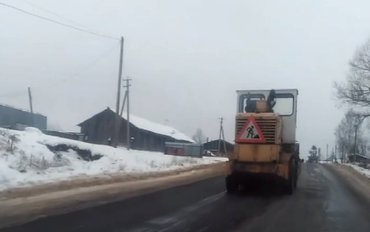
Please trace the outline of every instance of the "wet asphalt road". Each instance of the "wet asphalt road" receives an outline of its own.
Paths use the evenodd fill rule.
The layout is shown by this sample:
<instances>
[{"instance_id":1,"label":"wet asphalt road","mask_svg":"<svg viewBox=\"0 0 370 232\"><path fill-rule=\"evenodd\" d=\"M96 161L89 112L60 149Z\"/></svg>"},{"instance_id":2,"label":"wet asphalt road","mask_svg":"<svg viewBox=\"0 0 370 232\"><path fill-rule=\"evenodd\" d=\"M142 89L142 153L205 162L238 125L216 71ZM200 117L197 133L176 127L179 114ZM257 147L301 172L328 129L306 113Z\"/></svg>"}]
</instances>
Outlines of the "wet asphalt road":
<instances>
[{"instance_id":1,"label":"wet asphalt road","mask_svg":"<svg viewBox=\"0 0 370 232\"><path fill-rule=\"evenodd\" d=\"M235 195L227 195L224 191L224 177L219 177L134 198L93 208L62 215L48 217L20 226L1 230L6 232L25 231L130 231L243 231L286 232L307 231L370 232L370 206L342 180L328 168L319 164L303 164L297 191L291 196L284 195L277 188L264 185L256 186L253 191L247 190Z\"/></svg>"}]
</instances>

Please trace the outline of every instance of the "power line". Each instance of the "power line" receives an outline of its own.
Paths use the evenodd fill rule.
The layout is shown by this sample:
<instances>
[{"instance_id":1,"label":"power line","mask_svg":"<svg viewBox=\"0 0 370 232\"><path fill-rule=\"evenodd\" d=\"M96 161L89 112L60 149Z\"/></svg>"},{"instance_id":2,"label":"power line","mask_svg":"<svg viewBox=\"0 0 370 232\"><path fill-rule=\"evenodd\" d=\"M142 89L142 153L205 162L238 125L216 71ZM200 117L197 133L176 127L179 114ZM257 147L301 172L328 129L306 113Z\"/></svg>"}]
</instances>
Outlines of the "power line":
<instances>
[{"instance_id":1,"label":"power line","mask_svg":"<svg viewBox=\"0 0 370 232\"><path fill-rule=\"evenodd\" d=\"M69 23L74 24L78 27L82 27L86 29L88 29L90 28L73 20L69 19L66 17L55 12L40 6L30 2L26 0L22 0L23 2L36 9L43 11L47 13L55 16L61 19L68 21Z\"/></svg>"},{"instance_id":2,"label":"power line","mask_svg":"<svg viewBox=\"0 0 370 232\"><path fill-rule=\"evenodd\" d=\"M42 86L33 86L33 89L40 90L44 89L44 88L49 86L53 86L58 82L69 83L66 81L70 80L74 80L75 79L85 72L89 70L91 70L92 67L96 67L96 64L105 57L113 51L119 44L120 43L115 43L114 46L110 47L109 50L105 50L105 51L101 53L94 59L75 72L71 75L66 75L62 74L63 76L67 76L59 79L54 79L47 82L43 82ZM15 91L3 93L0 93L0 98L12 98L17 97L24 96L24 92L23 90L21 91ZM113 70L112 72L109 74L113 74Z\"/></svg>"},{"instance_id":3,"label":"power line","mask_svg":"<svg viewBox=\"0 0 370 232\"><path fill-rule=\"evenodd\" d=\"M12 98L22 96L24 95L24 91L14 91L12 92L4 93L0 95L1 98L10 98L10 97Z\"/></svg>"},{"instance_id":4,"label":"power line","mask_svg":"<svg viewBox=\"0 0 370 232\"><path fill-rule=\"evenodd\" d=\"M115 43L114 46L110 47L109 49L104 51L100 54L94 59L85 65L80 69L75 72L71 75L67 75L70 77L66 77L58 80L62 80L62 81L70 78L73 79L78 77L84 72L92 67L96 67L96 64L102 59L112 52L114 49L118 47L119 43Z\"/></svg>"},{"instance_id":5,"label":"power line","mask_svg":"<svg viewBox=\"0 0 370 232\"><path fill-rule=\"evenodd\" d=\"M96 67L96 66L98 63L100 61L114 50L119 44L120 43L115 43L114 46L111 47L103 52L94 59L88 63L84 65L83 66L83 67L79 69L75 72L72 73L74 74L66 75L62 74L63 76L67 76L59 79L55 79L46 83L43 83L42 87L48 86L51 85L55 85L55 82L60 82L67 83L67 81L71 81L74 80L79 77L87 71L91 70L91 68Z\"/></svg>"},{"instance_id":6,"label":"power line","mask_svg":"<svg viewBox=\"0 0 370 232\"><path fill-rule=\"evenodd\" d=\"M81 28L61 22L55 20L42 16L38 15L33 13L11 5L1 2L0 1L0 5L7 7L12 9L37 18L42 19L46 21L52 22L52 23L60 25L66 27L82 32L90 34L95 36L102 37L110 39L119 40L118 38L111 36L99 33L98 33Z\"/></svg>"}]
</instances>

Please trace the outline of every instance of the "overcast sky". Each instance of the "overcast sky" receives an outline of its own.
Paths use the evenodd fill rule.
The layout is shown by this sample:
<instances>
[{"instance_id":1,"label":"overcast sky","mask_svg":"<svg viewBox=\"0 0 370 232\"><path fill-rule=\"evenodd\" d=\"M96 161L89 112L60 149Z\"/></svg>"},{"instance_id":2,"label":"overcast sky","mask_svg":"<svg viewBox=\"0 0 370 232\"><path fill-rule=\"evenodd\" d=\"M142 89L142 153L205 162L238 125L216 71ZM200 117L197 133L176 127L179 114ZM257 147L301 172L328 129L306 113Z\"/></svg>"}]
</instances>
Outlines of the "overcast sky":
<instances>
[{"instance_id":1,"label":"overcast sky","mask_svg":"<svg viewBox=\"0 0 370 232\"><path fill-rule=\"evenodd\" d=\"M234 138L234 120L236 109L236 89L299 88L298 119L298 139L301 144L301 152L304 157L310 146L317 143L324 151L326 144L334 145L334 130L342 117L344 109L338 108L334 98L333 81L344 79L348 70L348 63L356 49L370 37L370 2L366 0L280 0L239 0L192 0L182 1L168 0L164 1L116 0L0 0L33 13L116 37L125 36L124 75L133 78L131 101L133 114L161 123L166 123L192 136L198 127L211 139L218 138L219 117L224 116L226 137L231 142ZM34 110L47 116L50 126L68 131L80 129L75 125L109 106L115 105L119 49L118 41L91 35L60 26L16 11L0 5L0 32L1 36L0 59L0 103L28 109L27 86L33 88Z\"/></svg>"}]
</instances>

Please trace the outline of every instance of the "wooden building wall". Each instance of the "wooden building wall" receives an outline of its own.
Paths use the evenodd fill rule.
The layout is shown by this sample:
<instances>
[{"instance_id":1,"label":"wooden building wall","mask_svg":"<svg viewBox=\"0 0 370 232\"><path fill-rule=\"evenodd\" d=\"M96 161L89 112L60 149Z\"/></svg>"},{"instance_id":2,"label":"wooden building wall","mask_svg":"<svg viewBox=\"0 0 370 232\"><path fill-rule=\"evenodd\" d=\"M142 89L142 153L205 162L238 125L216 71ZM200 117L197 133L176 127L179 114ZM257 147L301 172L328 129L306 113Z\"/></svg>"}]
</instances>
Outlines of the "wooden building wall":
<instances>
[{"instance_id":1,"label":"wooden building wall","mask_svg":"<svg viewBox=\"0 0 370 232\"><path fill-rule=\"evenodd\" d=\"M41 130L46 130L47 126L47 117L36 113L33 114L29 112L3 105L0 105L0 127L15 128L17 124L22 124L22 125L35 127Z\"/></svg>"}]
</instances>

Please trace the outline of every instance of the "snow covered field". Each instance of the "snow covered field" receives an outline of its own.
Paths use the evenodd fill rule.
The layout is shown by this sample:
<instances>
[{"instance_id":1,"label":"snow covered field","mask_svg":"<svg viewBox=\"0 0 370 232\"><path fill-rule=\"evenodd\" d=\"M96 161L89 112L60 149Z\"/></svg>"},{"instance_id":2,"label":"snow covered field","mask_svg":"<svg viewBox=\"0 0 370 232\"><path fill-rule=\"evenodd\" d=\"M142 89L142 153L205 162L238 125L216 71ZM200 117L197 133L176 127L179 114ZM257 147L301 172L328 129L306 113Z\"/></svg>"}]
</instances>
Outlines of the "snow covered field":
<instances>
[{"instance_id":1,"label":"snow covered field","mask_svg":"<svg viewBox=\"0 0 370 232\"><path fill-rule=\"evenodd\" d=\"M16 187L29 186L36 184L55 182L72 179L75 177L101 175L107 175L120 173L125 174L138 174L152 172L170 171L189 167L226 161L226 158L216 158L210 157L196 158L165 155L163 153L132 150L128 151L124 148L114 148L109 146L92 144L51 136L45 135L37 129L27 127L25 131L19 131L4 129L0 129L0 191Z\"/></svg>"}]
</instances>

